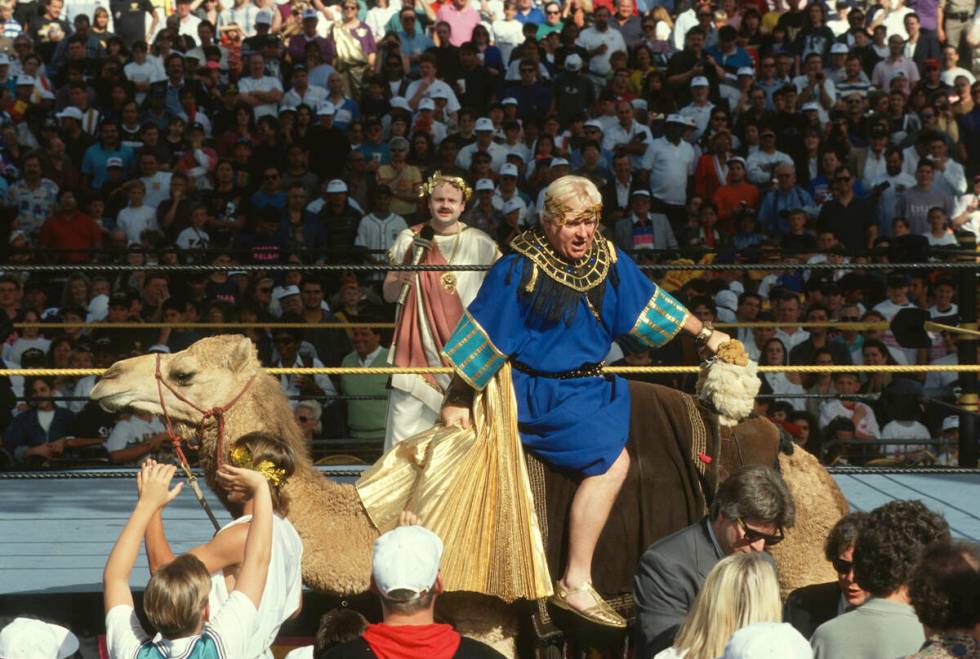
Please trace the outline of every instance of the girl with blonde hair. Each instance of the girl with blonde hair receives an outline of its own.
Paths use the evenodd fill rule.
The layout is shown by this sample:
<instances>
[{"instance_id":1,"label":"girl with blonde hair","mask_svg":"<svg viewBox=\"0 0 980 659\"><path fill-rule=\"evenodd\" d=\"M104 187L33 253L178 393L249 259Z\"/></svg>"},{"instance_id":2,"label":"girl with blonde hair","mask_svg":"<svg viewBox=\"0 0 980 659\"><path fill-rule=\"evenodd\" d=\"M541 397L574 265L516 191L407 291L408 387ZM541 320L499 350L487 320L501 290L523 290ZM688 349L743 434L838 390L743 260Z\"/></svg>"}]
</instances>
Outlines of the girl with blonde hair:
<instances>
[{"instance_id":1,"label":"girl with blonde hair","mask_svg":"<svg viewBox=\"0 0 980 659\"><path fill-rule=\"evenodd\" d=\"M673 646L657 654L655 659L715 659L723 654L726 643L738 629L757 622L782 622L782 608L777 577L771 559L763 553L735 553L719 561L708 575L703 587L697 596L691 611L678 632Z\"/></svg>"}]
</instances>

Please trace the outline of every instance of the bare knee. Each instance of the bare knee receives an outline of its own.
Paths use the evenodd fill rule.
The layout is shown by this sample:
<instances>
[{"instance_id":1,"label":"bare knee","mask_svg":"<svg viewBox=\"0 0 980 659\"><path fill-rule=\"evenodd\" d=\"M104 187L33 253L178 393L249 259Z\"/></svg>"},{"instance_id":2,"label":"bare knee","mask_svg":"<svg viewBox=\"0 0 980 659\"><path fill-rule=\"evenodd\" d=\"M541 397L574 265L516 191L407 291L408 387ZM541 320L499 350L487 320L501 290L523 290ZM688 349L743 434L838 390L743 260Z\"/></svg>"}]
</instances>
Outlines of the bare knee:
<instances>
[{"instance_id":1,"label":"bare knee","mask_svg":"<svg viewBox=\"0 0 980 659\"><path fill-rule=\"evenodd\" d=\"M626 478L628 474L630 465L630 457L625 447L611 466L606 475L611 480L621 484Z\"/></svg>"}]
</instances>

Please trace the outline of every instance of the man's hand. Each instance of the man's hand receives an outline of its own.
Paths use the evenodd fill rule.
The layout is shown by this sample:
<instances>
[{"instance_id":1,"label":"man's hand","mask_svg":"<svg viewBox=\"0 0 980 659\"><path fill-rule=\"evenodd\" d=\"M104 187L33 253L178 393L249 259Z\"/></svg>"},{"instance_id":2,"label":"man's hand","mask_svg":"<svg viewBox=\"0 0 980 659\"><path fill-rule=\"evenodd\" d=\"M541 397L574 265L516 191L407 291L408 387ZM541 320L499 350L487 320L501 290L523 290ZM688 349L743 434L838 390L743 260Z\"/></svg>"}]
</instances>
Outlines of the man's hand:
<instances>
[{"instance_id":1,"label":"man's hand","mask_svg":"<svg viewBox=\"0 0 980 659\"><path fill-rule=\"evenodd\" d=\"M722 344L731 340L730 336L718 330L713 330L705 345L712 354L716 353L718 349Z\"/></svg>"},{"instance_id":2,"label":"man's hand","mask_svg":"<svg viewBox=\"0 0 980 659\"><path fill-rule=\"evenodd\" d=\"M269 487L265 477L258 471L233 466L225 463L217 473L218 484L228 493L237 492L244 494L250 499L263 487Z\"/></svg>"},{"instance_id":3,"label":"man's hand","mask_svg":"<svg viewBox=\"0 0 980 659\"><path fill-rule=\"evenodd\" d=\"M469 408L455 405L444 405L441 411L441 418L444 425L448 427L456 426L465 429L469 428L471 424L471 416Z\"/></svg>"},{"instance_id":4,"label":"man's hand","mask_svg":"<svg viewBox=\"0 0 980 659\"><path fill-rule=\"evenodd\" d=\"M155 510L161 509L171 502L183 489L183 482L179 483L171 490L170 485L176 471L176 466L148 462L141 467L141 471L138 477L139 503Z\"/></svg>"}]
</instances>

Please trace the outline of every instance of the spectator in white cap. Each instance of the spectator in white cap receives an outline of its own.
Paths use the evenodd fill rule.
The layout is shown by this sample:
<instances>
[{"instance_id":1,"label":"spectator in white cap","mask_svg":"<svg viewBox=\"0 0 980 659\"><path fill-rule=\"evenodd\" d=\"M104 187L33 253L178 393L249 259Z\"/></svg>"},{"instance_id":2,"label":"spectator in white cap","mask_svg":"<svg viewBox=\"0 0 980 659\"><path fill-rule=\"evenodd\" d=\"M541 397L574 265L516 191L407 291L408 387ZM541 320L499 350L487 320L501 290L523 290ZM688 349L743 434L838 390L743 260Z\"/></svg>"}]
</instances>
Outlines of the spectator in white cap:
<instances>
[{"instance_id":1,"label":"spectator in white cap","mask_svg":"<svg viewBox=\"0 0 980 659\"><path fill-rule=\"evenodd\" d=\"M684 138L692 129L687 118L679 114L672 114L667 117L663 136L651 142L644 156L643 169L650 171L650 185L653 213L665 213L676 233L686 222L687 183L689 178L694 172L696 164L696 154L693 147Z\"/></svg>"},{"instance_id":2,"label":"spectator in white cap","mask_svg":"<svg viewBox=\"0 0 980 659\"><path fill-rule=\"evenodd\" d=\"M7 659L66 659L74 655L79 650L79 640L73 633L64 627L33 618L19 617L14 619L0 631L0 657Z\"/></svg>"},{"instance_id":3,"label":"spectator in white cap","mask_svg":"<svg viewBox=\"0 0 980 659\"><path fill-rule=\"evenodd\" d=\"M626 251L647 250L677 250L678 243L666 216L660 213L650 214L651 200L650 192L644 188L637 188L632 191L630 198L630 215L616 222L614 229L614 239L617 246Z\"/></svg>"},{"instance_id":4,"label":"spectator in white cap","mask_svg":"<svg viewBox=\"0 0 980 659\"><path fill-rule=\"evenodd\" d=\"M439 568L444 548L442 541L437 535L417 524L398 527L381 535L375 542L372 558L371 588L380 598L384 622L370 625L359 638L336 646L322 655L320 659L335 659L357 656L391 659L412 657L430 659L470 658L477 659L501 657L495 650L477 641L462 636L449 625L435 623L434 616L435 601L443 589Z\"/></svg>"},{"instance_id":5,"label":"spectator in white cap","mask_svg":"<svg viewBox=\"0 0 980 659\"><path fill-rule=\"evenodd\" d=\"M553 90L553 97L556 111L562 124L566 124L576 115L593 106L596 98L595 89L590 79L582 74L583 60L579 53L573 52L564 58L563 69L556 78ZM573 25L569 30L575 30Z\"/></svg>"},{"instance_id":6,"label":"spectator in white cap","mask_svg":"<svg viewBox=\"0 0 980 659\"><path fill-rule=\"evenodd\" d=\"M336 107L331 101L327 100L318 106L316 110L318 123L309 129L306 141L311 154L331 154L331 157L312 157L312 168L321 180L330 180L343 175L347 159L351 150L351 146L346 132L335 125Z\"/></svg>"},{"instance_id":7,"label":"spectator in white cap","mask_svg":"<svg viewBox=\"0 0 980 659\"><path fill-rule=\"evenodd\" d=\"M726 646L721 659L811 659L814 655L807 640L789 624L776 622L758 622L736 631Z\"/></svg>"},{"instance_id":8,"label":"spectator in white cap","mask_svg":"<svg viewBox=\"0 0 980 659\"><path fill-rule=\"evenodd\" d=\"M529 197L518 188L520 173L517 165L509 162L501 167L499 183L492 201L495 208L502 211L506 203L513 201L520 204L520 211L518 221L520 226L526 226L529 215L529 210L534 207Z\"/></svg>"},{"instance_id":9,"label":"spectator in white cap","mask_svg":"<svg viewBox=\"0 0 980 659\"><path fill-rule=\"evenodd\" d=\"M936 448L936 464L950 466L954 466L958 465L959 432L959 417L956 415L951 415L944 418L941 427L941 437L943 444Z\"/></svg>"},{"instance_id":10,"label":"spectator in white cap","mask_svg":"<svg viewBox=\"0 0 980 659\"><path fill-rule=\"evenodd\" d=\"M691 102L677 112L682 116L694 121L694 131L686 138L692 142L697 142L708 126L712 109L716 106L709 100L710 84L708 78L704 76L695 76L690 83Z\"/></svg>"},{"instance_id":11,"label":"spectator in white cap","mask_svg":"<svg viewBox=\"0 0 980 659\"><path fill-rule=\"evenodd\" d=\"M505 146L493 142L494 130L493 122L488 117L480 117L475 124L475 130L476 142L462 148L457 155L456 163L459 168L469 171L473 155L477 152L485 153L491 157L491 168L494 173L499 173L501 168L506 163L507 151Z\"/></svg>"}]
</instances>

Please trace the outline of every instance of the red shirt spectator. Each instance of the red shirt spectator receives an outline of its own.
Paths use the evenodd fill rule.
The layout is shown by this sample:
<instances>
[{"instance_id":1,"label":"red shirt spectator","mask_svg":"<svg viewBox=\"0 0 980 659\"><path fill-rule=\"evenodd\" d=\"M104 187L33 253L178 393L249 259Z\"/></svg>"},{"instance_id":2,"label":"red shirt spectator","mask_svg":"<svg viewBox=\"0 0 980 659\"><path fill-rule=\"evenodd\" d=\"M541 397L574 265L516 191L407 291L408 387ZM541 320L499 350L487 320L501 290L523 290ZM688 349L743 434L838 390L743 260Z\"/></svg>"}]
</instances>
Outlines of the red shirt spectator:
<instances>
[{"instance_id":1,"label":"red shirt spectator","mask_svg":"<svg viewBox=\"0 0 980 659\"><path fill-rule=\"evenodd\" d=\"M75 194L70 190L64 189L58 194L59 211L48 218L41 226L39 239L41 248L57 251L52 255L54 259L74 263L82 263L91 261L94 255L93 251L101 246L102 229L98 223L89 216L79 211Z\"/></svg>"}]
</instances>

